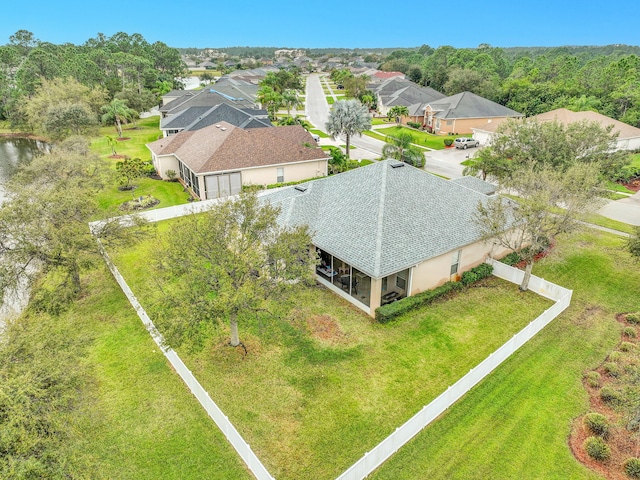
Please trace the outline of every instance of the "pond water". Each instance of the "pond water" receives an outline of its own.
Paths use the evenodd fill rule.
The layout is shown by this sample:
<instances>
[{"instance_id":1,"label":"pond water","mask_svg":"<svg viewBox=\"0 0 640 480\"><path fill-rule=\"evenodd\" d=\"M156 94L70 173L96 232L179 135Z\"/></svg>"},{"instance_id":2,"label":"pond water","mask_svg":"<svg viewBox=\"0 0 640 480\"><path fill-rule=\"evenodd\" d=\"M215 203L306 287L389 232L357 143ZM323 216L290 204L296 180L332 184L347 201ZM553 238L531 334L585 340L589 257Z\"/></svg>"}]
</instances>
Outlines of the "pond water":
<instances>
[{"instance_id":1,"label":"pond water","mask_svg":"<svg viewBox=\"0 0 640 480\"><path fill-rule=\"evenodd\" d=\"M33 139L12 137L0 137L0 204L4 198L2 185L13 176L19 165L27 163L37 154L48 151L50 145L45 142ZM3 320L19 312L26 304L28 297L27 289L23 289L10 298L6 298L3 303L0 297L0 333L2 330L3 324Z\"/></svg>"}]
</instances>

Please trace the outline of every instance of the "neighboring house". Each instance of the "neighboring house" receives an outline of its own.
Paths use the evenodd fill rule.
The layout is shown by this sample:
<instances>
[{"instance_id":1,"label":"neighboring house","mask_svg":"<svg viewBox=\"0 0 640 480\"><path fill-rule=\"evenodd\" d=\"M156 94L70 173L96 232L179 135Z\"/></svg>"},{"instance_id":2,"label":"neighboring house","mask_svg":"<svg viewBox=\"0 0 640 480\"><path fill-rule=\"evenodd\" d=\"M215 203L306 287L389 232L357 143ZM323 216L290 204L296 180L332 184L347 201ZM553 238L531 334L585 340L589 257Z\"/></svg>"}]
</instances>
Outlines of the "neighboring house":
<instances>
[{"instance_id":1,"label":"neighboring house","mask_svg":"<svg viewBox=\"0 0 640 480\"><path fill-rule=\"evenodd\" d=\"M445 95L429 87L424 87L403 78L393 76L379 84L371 83L370 87L376 95L378 111L382 116L386 116L391 108L395 106L406 106L409 110L409 118L403 118L403 122L411 121L423 123L425 106L429 103L444 99ZM394 73L392 72L383 72L386 73Z\"/></svg>"},{"instance_id":2,"label":"neighboring house","mask_svg":"<svg viewBox=\"0 0 640 480\"><path fill-rule=\"evenodd\" d=\"M153 164L158 174L164 179L169 179L167 171L173 171L198 199L218 198L239 193L243 185L264 185L303 180L327 175L327 154L318 147L310 134L299 125L269 128L242 129L225 122L221 122L195 131L184 131L146 145L151 151Z\"/></svg>"},{"instance_id":3,"label":"neighboring house","mask_svg":"<svg viewBox=\"0 0 640 480\"><path fill-rule=\"evenodd\" d=\"M257 85L218 85L216 84L198 91L189 91L183 95L161 106L159 110L163 118L168 116L175 115L191 107L212 107L224 103L241 108L255 109L258 108L256 103Z\"/></svg>"},{"instance_id":4,"label":"neighboring house","mask_svg":"<svg viewBox=\"0 0 640 480\"><path fill-rule=\"evenodd\" d=\"M498 123L507 118L521 118L522 114L470 92L463 92L458 94L429 103L425 106L424 113L425 125L435 133L442 134L469 134L473 132L472 128L482 128L494 123Z\"/></svg>"},{"instance_id":5,"label":"neighboring house","mask_svg":"<svg viewBox=\"0 0 640 480\"><path fill-rule=\"evenodd\" d=\"M473 220L479 202L492 201L490 197L478 191L491 191L493 187L478 179L470 188L459 183L449 181L395 160L386 160L323 179L316 180L264 194L261 198L281 207L280 221L287 225L309 225L320 262L316 269L318 281L372 316L380 305L433 288L453 279L458 279L461 273L483 262L489 254L500 257L508 251L481 240L481 233Z\"/></svg>"},{"instance_id":6,"label":"neighboring house","mask_svg":"<svg viewBox=\"0 0 640 480\"><path fill-rule=\"evenodd\" d=\"M560 108L545 113L530 117L531 120L535 120L541 122L557 121L565 126L577 122L585 121L598 123L604 128L613 126L612 132L618 134L616 148L619 150L627 150L632 151L640 149L640 129L601 114L591 111L574 112L564 108ZM478 140L483 144L490 144L493 137L496 133L497 129L501 122L496 123L473 129L474 133L474 138Z\"/></svg>"},{"instance_id":7,"label":"neighboring house","mask_svg":"<svg viewBox=\"0 0 640 480\"><path fill-rule=\"evenodd\" d=\"M179 98L185 97L186 98L190 98L199 92L189 90L173 90L162 96L162 106L166 105L171 102Z\"/></svg>"},{"instance_id":8,"label":"neighboring house","mask_svg":"<svg viewBox=\"0 0 640 480\"><path fill-rule=\"evenodd\" d=\"M226 122L237 127L245 129L269 127L273 126L270 121L266 110L250 109L239 108L225 103L221 103L213 107L190 107L177 114L161 118L160 125L164 137L176 134L182 131L198 130L205 127L222 122Z\"/></svg>"}]
</instances>

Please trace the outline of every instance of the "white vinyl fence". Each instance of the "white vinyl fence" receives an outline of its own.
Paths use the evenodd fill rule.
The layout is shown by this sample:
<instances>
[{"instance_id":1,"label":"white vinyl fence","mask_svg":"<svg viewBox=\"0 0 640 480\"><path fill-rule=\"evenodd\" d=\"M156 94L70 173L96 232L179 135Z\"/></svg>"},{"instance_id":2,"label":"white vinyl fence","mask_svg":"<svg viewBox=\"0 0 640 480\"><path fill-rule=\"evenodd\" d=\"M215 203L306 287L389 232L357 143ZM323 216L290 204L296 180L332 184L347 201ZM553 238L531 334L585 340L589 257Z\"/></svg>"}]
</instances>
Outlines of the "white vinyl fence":
<instances>
[{"instance_id":1,"label":"white vinyl fence","mask_svg":"<svg viewBox=\"0 0 640 480\"><path fill-rule=\"evenodd\" d=\"M111 272L134 308L145 326L170 363L206 411L241 457L254 475L259 480L274 480L247 443L244 440L229 420L210 397L208 393L200 384L175 351L165 345L162 335L158 331L118 270L111 260L100 241L97 239L101 253Z\"/></svg>"},{"instance_id":2,"label":"white vinyl fence","mask_svg":"<svg viewBox=\"0 0 640 480\"><path fill-rule=\"evenodd\" d=\"M401 447L444 412L512 354L529 340L570 305L572 291L556 285L532 275L529 286L530 290L557 302L489 356L409 420L343 473L337 480L359 480L365 478L396 452ZM524 272L493 260L486 261L494 267L493 275L517 284L521 282Z\"/></svg>"}]
</instances>

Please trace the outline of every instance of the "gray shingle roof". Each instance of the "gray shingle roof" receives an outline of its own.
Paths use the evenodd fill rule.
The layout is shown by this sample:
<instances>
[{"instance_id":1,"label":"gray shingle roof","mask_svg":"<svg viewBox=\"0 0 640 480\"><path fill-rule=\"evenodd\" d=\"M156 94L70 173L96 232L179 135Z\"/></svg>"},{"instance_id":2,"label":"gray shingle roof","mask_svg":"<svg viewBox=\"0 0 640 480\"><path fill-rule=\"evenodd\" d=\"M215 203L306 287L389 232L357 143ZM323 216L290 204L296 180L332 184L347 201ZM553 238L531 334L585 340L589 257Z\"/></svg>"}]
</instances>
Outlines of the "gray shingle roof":
<instances>
[{"instance_id":1,"label":"gray shingle roof","mask_svg":"<svg viewBox=\"0 0 640 480\"><path fill-rule=\"evenodd\" d=\"M222 85L218 86L214 84L196 93L191 96L187 95L180 97L166 104L159 109L161 112L173 115L192 107L198 106L202 107L205 106L212 107L221 103L225 103L242 108L256 108L255 102L258 86L256 85L244 85L241 87L233 85Z\"/></svg>"},{"instance_id":2,"label":"gray shingle roof","mask_svg":"<svg viewBox=\"0 0 640 480\"><path fill-rule=\"evenodd\" d=\"M489 201L489 197L405 164L399 168L392 168L400 163L391 159L337 175L305 183L308 190L301 192L292 187L265 194L262 198L282 207L280 221L290 225L308 224L312 230L314 245L349 263L367 275L378 278L403 270L426 260L476 242L480 239L480 233L472 220L478 203Z\"/></svg>"},{"instance_id":3,"label":"gray shingle roof","mask_svg":"<svg viewBox=\"0 0 640 480\"><path fill-rule=\"evenodd\" d=\"M464 176L450 181L470 189L482 194L486 195L490 195L495 194L497 190L496 186L488 182L484 181L479 178L470 176Z\"/></svg>"},{"instance_id":4,"label":"gray shingle roof","mask_svg":"<svg viewBox=\"0 0 640 480\"><path fill-rule=\"evenodd\" d=\"M501 105L497 103L469 92L463 92L431 103L430 104L433 110L439 112L434 115L442 119L479 118L504 117L520 117L522 114Z\"/></svg>"},{"instance_id":5,"label":"gray shingle roof","mask_svg":"<svg viewBox=\"0 0 640 480\"><path fill-rule=\"evenodd\" d=\"M170 129L197 130L223 121L235 126L242 128L248 128L271 127L272 125L265 110L253 109L243 109L225 103L210 107L191 107L177 114L161 119L161 129Z\"/></svg>"}]
</instances>

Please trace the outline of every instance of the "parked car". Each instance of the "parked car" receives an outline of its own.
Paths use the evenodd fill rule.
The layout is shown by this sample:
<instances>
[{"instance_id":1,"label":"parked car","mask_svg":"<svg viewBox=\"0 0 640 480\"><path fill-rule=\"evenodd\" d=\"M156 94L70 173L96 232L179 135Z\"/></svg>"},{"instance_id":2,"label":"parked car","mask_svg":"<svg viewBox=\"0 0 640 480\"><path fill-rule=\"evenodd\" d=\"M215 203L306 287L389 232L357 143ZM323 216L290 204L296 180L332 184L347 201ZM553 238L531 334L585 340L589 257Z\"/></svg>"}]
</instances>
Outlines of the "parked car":
<instances>
[{"instance_id":1,"label":"parked car","mask_svg":"<svg viewBox=\"0 0 640 480\"><path fill-rule=\"evenodd\" d=\"M480 143L476 140L472 138L468 137L457 137L454 142L454 146L459 149L461 149L459 148L465 149L469 147L478 147Z\"/></svg>"}]
</instances>

